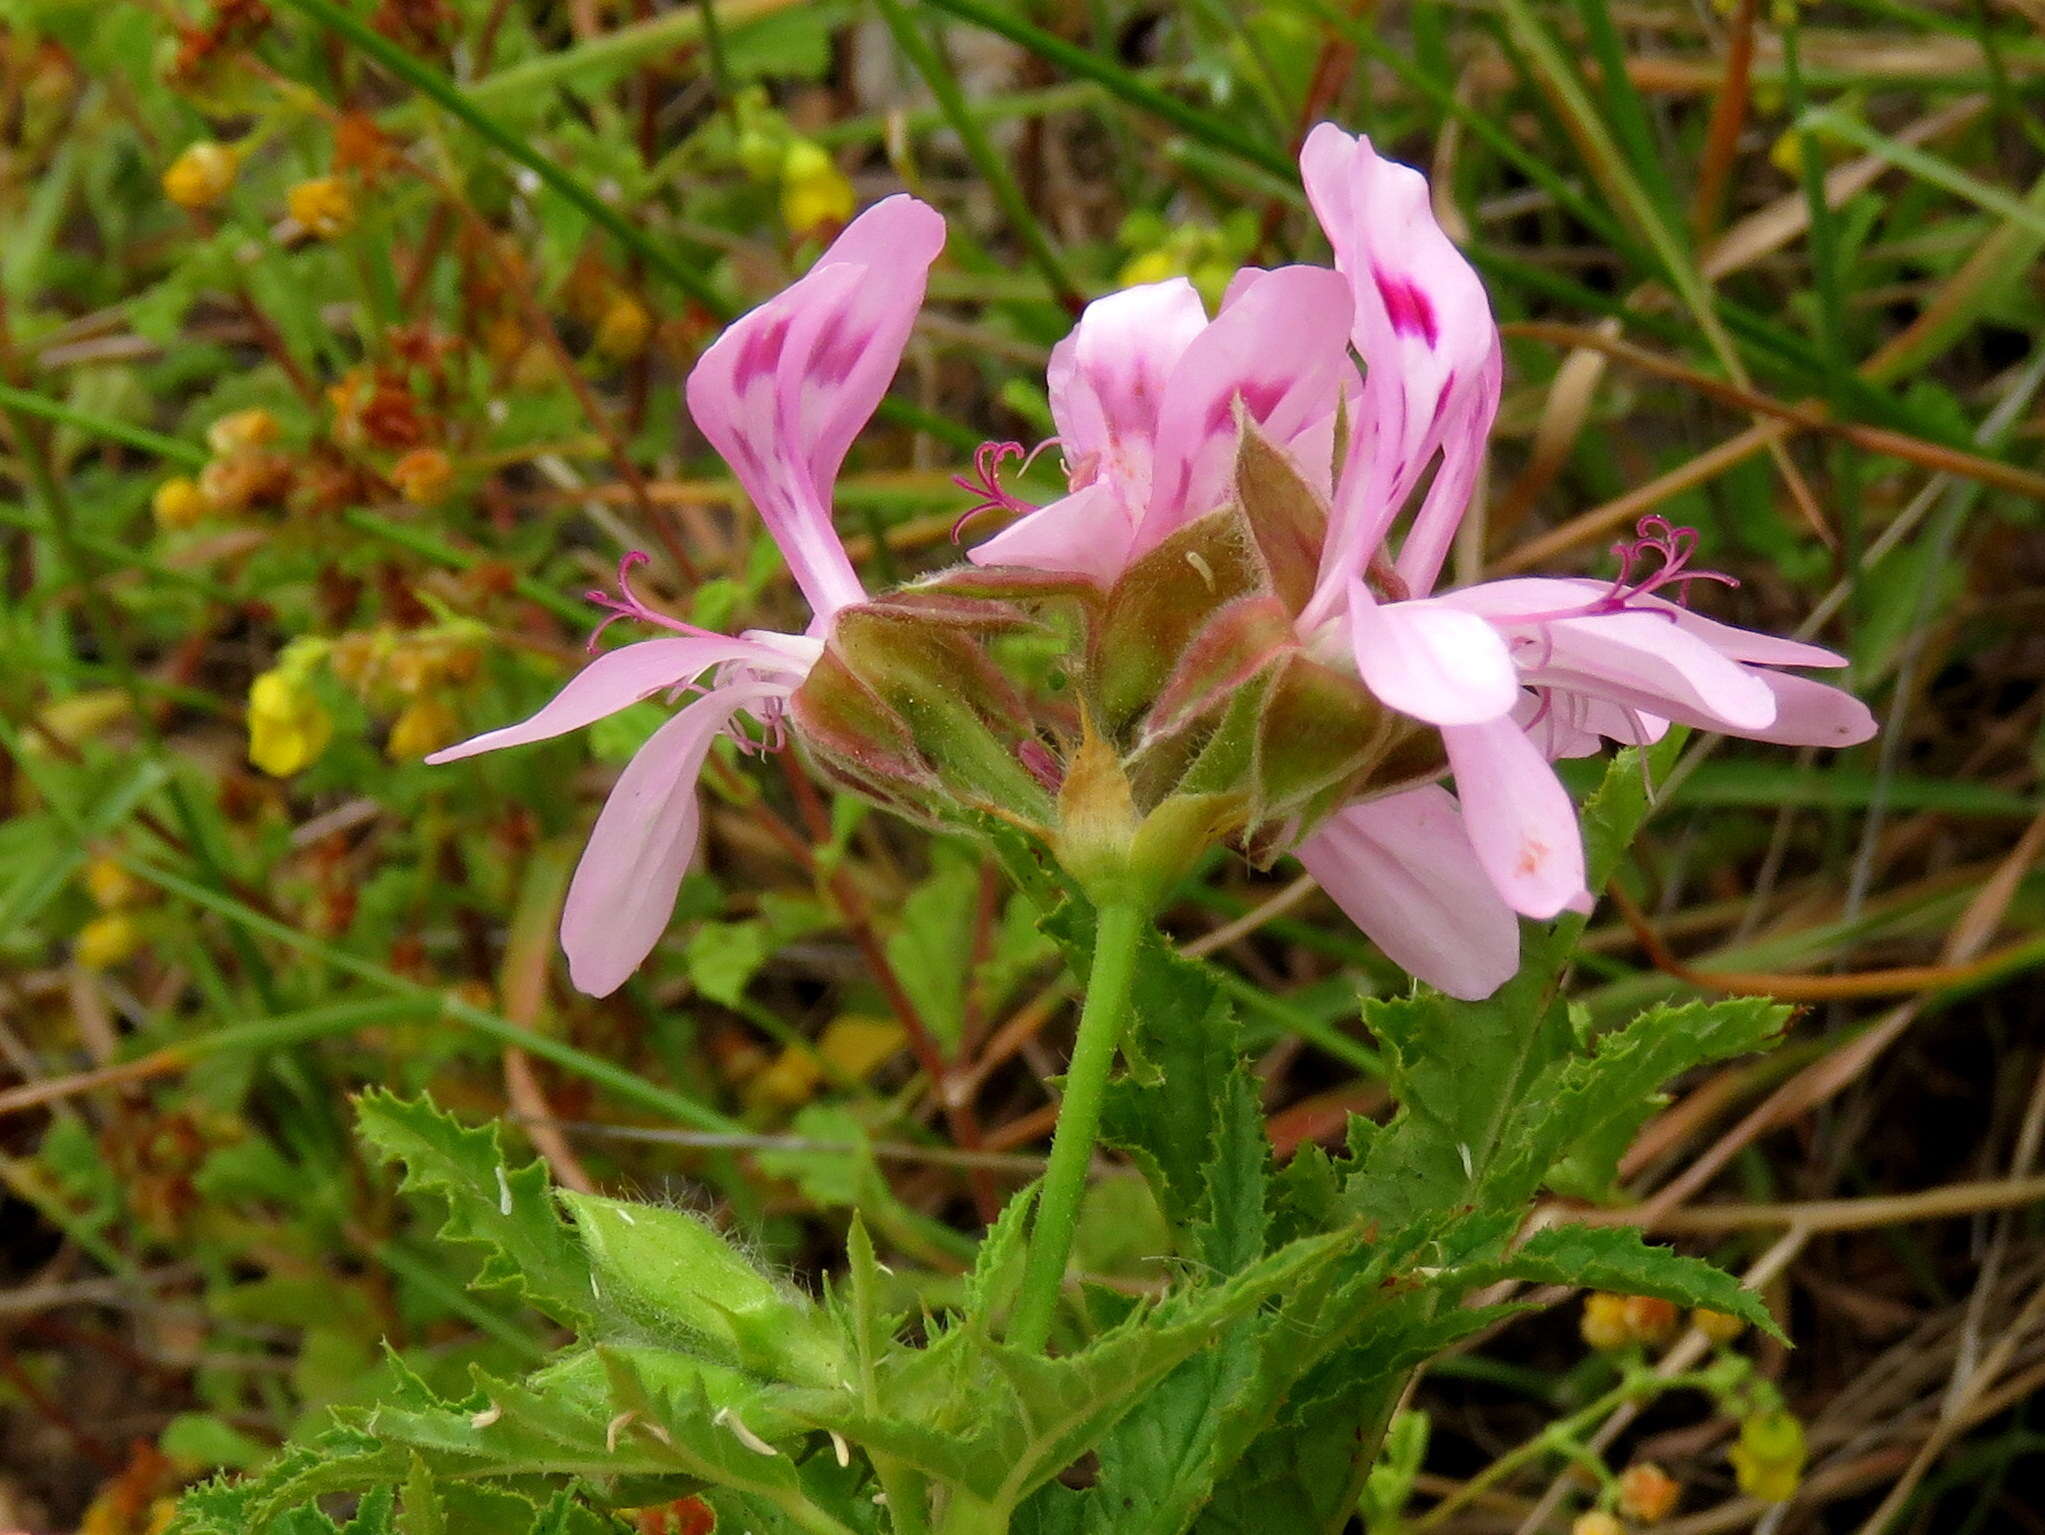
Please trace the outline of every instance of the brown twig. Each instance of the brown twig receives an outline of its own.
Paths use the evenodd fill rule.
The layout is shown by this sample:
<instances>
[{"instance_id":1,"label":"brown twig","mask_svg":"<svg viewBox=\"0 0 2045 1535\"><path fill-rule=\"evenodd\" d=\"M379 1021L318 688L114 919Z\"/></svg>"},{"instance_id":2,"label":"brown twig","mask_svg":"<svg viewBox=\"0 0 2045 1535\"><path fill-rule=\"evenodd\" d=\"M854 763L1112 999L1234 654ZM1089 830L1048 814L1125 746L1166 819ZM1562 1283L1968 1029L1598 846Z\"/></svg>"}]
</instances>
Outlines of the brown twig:
<instances>
[{"instance_id":1,"label":"brown twig","mask_svg":"<svg viewBox=\"0 0 2045 1535\"><path fill-rule=\"evenodd\" d=\"M1692 228L1700 242L1707 239L1720 221L1730 171L1749 106L1751 72L1754 59L1758 0L1741 0L1733 22L1726 60L1724 81L1713 102L1692 211Z\"/></svg>"}]
</instances>

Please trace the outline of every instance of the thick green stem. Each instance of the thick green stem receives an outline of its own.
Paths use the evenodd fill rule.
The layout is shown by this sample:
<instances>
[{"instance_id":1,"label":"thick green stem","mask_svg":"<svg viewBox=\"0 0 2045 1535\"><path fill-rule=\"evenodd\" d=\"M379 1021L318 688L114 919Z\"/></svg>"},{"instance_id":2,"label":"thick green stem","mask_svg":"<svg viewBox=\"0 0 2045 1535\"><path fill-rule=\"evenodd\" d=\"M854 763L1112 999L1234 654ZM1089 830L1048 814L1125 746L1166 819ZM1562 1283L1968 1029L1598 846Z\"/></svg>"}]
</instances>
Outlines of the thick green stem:
<instances>
[{"instance_id":1,"label":"thick green stem","mask_svg":"<svg viewBox=\"0 0 2045 1535\"><path fill-rule=\"evenodd\" d=\"M1114 903L1099 910L1091 972L1048 1166L1040 1192L1017 1305L1008 1333L1008 1342L1035 1351L1047 1345L1064 1277L1080 1201L1091 1160L1110 1072L1127 1018L1136 958L1146 918L1136 904Z\"/></svg>"}]
</instances>

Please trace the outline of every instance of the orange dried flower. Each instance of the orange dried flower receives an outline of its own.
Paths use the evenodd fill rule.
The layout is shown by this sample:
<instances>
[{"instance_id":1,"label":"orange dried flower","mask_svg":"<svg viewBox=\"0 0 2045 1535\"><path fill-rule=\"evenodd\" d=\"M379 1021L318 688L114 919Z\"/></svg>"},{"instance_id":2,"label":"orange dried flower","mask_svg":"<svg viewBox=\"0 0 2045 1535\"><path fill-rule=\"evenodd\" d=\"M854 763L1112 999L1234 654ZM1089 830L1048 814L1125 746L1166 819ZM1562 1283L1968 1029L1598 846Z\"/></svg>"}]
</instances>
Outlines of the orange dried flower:
<instances>
[{"instance_id":1,"label":"orange dried flower","mask_svg":"<svg viewBox=\"0 0 2045 1535\"><path fill-rule=\"evenodd\" d=\"M1631 1296L1626 1298L1626 1325L1636 1341L1651 1345L1664 1343L1674 1336L1680 1324L1680 1312L1672 1302L1653 1297Z\"/></svg>"},{"instance_id":2,"label":"orange dried flower","mask_svg":"<svg viewBox=\"0 0 2045 1535\"><path fill-rule=\"evenodd\" d=\"M230 413L215 420L209 427L206 434L207 444L215 455L226 456L248 449L265 447L275 442L281 434L281 427L275 416L264 407L251 407Z\"/></svg>"},{"instance_id":3,"label":"orange dried flower","mask_svg":"<svg viewBox=\"0 0 2045 1535\"><path fill-rule=\"evenodd\" d=\"M281 504L292 484L292 462L281 454L259 450L248 450L212 460L201 470L196 483L208 509L217 513L232 514Z\"/></svg>"},{"instance_id":4,"label":"orange dried flower","mask_svg":"<svg viewBox=\"0 0 2045 1535\"><path fill-rule=\"evenodd\" d=\"M1618 1498L1620 1510L1629 1517L1646 1522L1654 1522L1667 1517L1674 1509L1680 1496L1681 1486L1659 1466L1650 1462L1642 1462L1627 1468L1620 1476Z\"/></svg>"},{"instance_id":5,"label":"orange dried flower","mask_svg":"<svg viewBox=\"0 0 2045 1535\"><path fill-rule=\"evenodd\" d=\"M336 122L332 167L337 174L358 174L368 181L373 181L394 165L398 158L398 147L370 115L360 112L346 112Z\"/></svg>"},{"instance_id":6,"label":"orange dried flower","mask_svg":"<svg viewBox=\"0 0 2045 1535\"><path fill-rule=\"evenodd\" d=\"M418 506L433 506L442 501L453 484L454 468L447 454L438 448L422 447L404 454L390 469L389 477L406 501Z\"/></svg>"}]
</instances>

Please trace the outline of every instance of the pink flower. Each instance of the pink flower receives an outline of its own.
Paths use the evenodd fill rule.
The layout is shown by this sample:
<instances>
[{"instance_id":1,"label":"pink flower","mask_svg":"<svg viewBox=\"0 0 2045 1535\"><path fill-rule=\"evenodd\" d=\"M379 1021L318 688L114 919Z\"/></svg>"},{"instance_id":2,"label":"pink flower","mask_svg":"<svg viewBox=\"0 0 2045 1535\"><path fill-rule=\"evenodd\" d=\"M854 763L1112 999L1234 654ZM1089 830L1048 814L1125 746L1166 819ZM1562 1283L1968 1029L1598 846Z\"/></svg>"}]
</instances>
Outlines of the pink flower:
<instances>
[{"instance_id":1,"label":"pink flower","mask_svg":"<svg viewBox=\"0 0 2045 1535\"><path fill-rule=\"evenodd\" d=\"M1770 742L1839 746L1867 739L1876 729L1870 712L1849 694L1773 668L1844 666L1835 653L1715 623L1656 593L1726 576L1688 569L1696 534L1645 518L1615 581L1519 579L1430 596L1473 485L1499 394L1500 346L1479 279L1429 216L1424 179L1328 124L1311 134L1302 157L1306 189L1355 296L1355 344L1368 365L1357 428L1337 487L1319 580L1299 625L1316 648L1346 647L1365 683L1383 704L1440 729L1470 847L1495 896L1513 911L1538 919L1589 906L1576 811L1549 763L1554 756L1587 754L1602 736L1633 745L1657 739L1671 720ZM1466 897L1447 919L1462 945L1460 963L1412 969L1454 993L1483 995L1509 976L1516 960L1495 942L1498 911L1468 897L1462 869L1437 860L1439 887ZM1390 817L1367 806L1347 808L1300 850L1316 877L1363 833L1419 859L1442 843L1439 805ZM1392 568L1398 600L1382 600L1369 583L1370 563L1436 457L1436 474L1409 521ZM1329 887L1362 926L1386 941L1384 911L1356 895L1353 878Z\"/></svg>"},{"instance_id":2,"label":"pink flower","mask_svg":"<svg viewBox=\"0 0 2045 1535\"><path fill-rule=\"evenodd\" d=\"M1874 733L1873 716L1852 696L1776 668L1843 666L1834 653L1718 624L1657 593L1724 576L1687 569L1696 535L1647 519L1614 581L1520 579L1431 595L1476 480L1501 392L1502 347L1481 280L1432 217L1425 177L1329 123L1307 137L1301 163L1308 199L1334 250L1335 272L1297 266L1240 275L1211 323L1187 283L1151 284L1096 301L1053 355L1048 384L1071 493L1041 509L1019 502L998 485L1001 448L981 466L983 505L1021 515L969 558L1084 574L1105 586L1173 529L1225 502L1236 441L1235 400L1328 499L1328 527L1313 588L1296 619L1297 636L1321 661L1352 665L1379 702L1439 730L1456 793L1429 788L1343 808L1300 846L1298 856L1360 926L1412 972L1456 996L1487 996L1517 968L1516 913L1541 919L1588 907L1581 831L1551 760L1595 751L1600 737L1635 745L1659 738L1671 720L1777 743L1849 745ZM1337 421L1349 425L1342 463L1331 465Z\"/></svg>"},{"instance_id":3,"label":"pink flower","mask_svg":"<svg viewBox=\"0 0 2045 1535\"><path fill-rule=\"evenodd\" d=\"M988 466L982 466L991 503L1025 515L969 552L972 562L1082 573L1105 585L1180 526L1226 500L1235 456L1237 401L1272 439L1319 463L1325 489L1339 394L1356 379L1344 345L1351 300L1341 276L1322 268L1293 266L1238 274L1212 322L1191 283L1180 278L1126 289L1089 304L1072 333L1054 348L1048 372L1049 399L1070 481L1070 494L1041 508L1028 507L1003 493Z\"/></svg>"},{"instance_id":4,"label":"pink flower","mask_svg":"<svg viewBox=\"0 0 2045 1535\"><path fill-rule=\"evenodd\" d=\"M836 475L853 439L875 410L896 370L945 233L941 216L916 199L896 195L860 215L796 284L734 322L701 357L686 384L688 411L754 502L816 616L805 635L750 630L734 639L652 613L629 590L633 555L621 566L618 599L597 598L613 611L597 631L624 617L675 630L675 636L641 641L597 657L531 718L432 755L435 764L565 734L655 695L695 696L649 738L622 772L594 827L565 899L561 936L575 986L597 997L613 992L646 957L665 928L699 838L696 781L717 737L728 734L743 747L779 743L782 706L815 664L834 613L866 596L831 522L831 497Z\"/></svg>"}]
</instances>

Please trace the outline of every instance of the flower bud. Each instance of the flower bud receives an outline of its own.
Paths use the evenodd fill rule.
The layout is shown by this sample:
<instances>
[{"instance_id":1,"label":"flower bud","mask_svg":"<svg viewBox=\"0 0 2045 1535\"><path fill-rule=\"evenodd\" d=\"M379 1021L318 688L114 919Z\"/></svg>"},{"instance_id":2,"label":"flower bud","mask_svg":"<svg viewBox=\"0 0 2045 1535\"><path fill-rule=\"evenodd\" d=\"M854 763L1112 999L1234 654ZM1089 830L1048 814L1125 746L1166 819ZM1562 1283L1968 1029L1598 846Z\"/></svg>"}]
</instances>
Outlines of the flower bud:
<instances>
[{"instance_id":1,"label":"flower bud","mask_svg":"<svg viewBox=\"0 0 2045 1535\"><path fill-rule=\"evenodd\" d=\"M1665 1518L1673 1511L1680 1496L1680 1486L1659 1466L1650 1462L1641 1462L1627 1468L1619 1477L1618 1506L1627 1517L1646 1522L1655 1522Z\"/></svg>"},{"instance_id":2,"label":"flower bud","mask_svg":"<svg viewBox=\"0 0 2045 1535\"><path fill-rule=\"evenodd\" d=\"M1029 704L985 654L987 636L1030 627L1020 613L999 603L965 603L931 591L913 589L837 612L827 647L790 701L789 718L818 768L851 790L929 824L956 824L961 817L987 815L1045 836L1053 807L1043 785L1023 763L1027 743L1040 743Z\"/></svg>"},{"instance_id":3,"label":"flower bud","mask_svg":"<svg viewBox=\"0 0 2045 1535\"><path fill-rule=\"evenodd\" d=\"M204 518L209 509L207 498L193 478L178 476L159 484L151 496L152 515L157 526L166 531L181 531L194 526Z\"/></svg>"},{"instance_id":4,"label":"flower bud","mask_svg":"<svg viewBox=\"0 0 2045 1535\"><path fill-rule=\"evenodd\" d=\"M787 145L780 168L781 208L785 224L793 235L804 236L821 229L841 225L850 218L856 201L854 189L825 149L807 139L795 139Z\"/></svg>"},{"instance_id":5,"label":"flower bud","mask_svg":"<svg viewBox=\"0 0 2045 1535\"><path fill-rule=\"evenodd\" d=\"M680 1332L691 1337L705 1356L777 1379L825 1389L841 1387L849 1374L837 1330L807 1297L768 1278L707 1224L681 1211L564 1191L560 1196L569 1209L589 1259L597 1293L658 1335Z\"/></svg>"},{"instance_id":6,"label":"flower bud","mask_svg":"<svg viewBox=\"0 0 2045 1535\"><path fill-rule=\"evenodd\" d=\"M448 455L440 449L427 447L408 451L393 464L388 476L407 502L424 507L436 506L443 500L453 482L454 470Z\"/></svg>"},{"instance_id":7,"label":"flower bud","mask_svg":"<svg viewBox=\"0 0 2045 1535\"><path fill-rule=\"evenodd\" d=\"M1627 1535L1625 1525L1610 1513L1600 1510L1591 1510L1580 1515L1571 1524L1571 1535Z\"/></svg>"},{"instance_id":8,"label":"flower bud","mask_svg":"<svg viewBox=\"0 0 2045 1535\"><path fill-rule=\"evenodd\" d=\"M346 182L341 177L327 176L301 181L287 192L287 208L290 215L300 226L319 239L328 240L336 239L352 228L355 221L355 205L353 196Z\"/></svg>"},{"instance_id":9,"label":"flower bud","mask_svg":"<svg viewBox=\"0 0 2045 1535\"><path fill-rule=\"evenodd\" d=\"M233 147L210 141L202 141L185 147L162 174L161 183L165 195L178 206L194 210L209 208L218 205L232 188L238 172L239 154Z\"/></svg>"},{"instance_id":10,"label":"flower bud","mask_svg":"<svg viewBox=\"0 0 2045 1535\"><path fill-rule=\"evenodd\" d=\"M1807 1456L1807 1446L1802 1425L1794 1415L1780 1408L1748 1415L1741 1425L1738 1441L1729 1452L1741 1491L1766 1503L1787 1502L1798 1490Z\"/></svg>"},{"instance_id":11,"label":"flower bud","mask_svg":"<svg viewBox=\"0 0 2045 1535\"><path fill-rule=\"evenodd\" d=\"M134 919L125 912L110 911L93 918L75 936L73 955L78 964L87 970L104 970L118 966L133 956L141 946L142 933Z\"/></svg>"}]
</instances>

